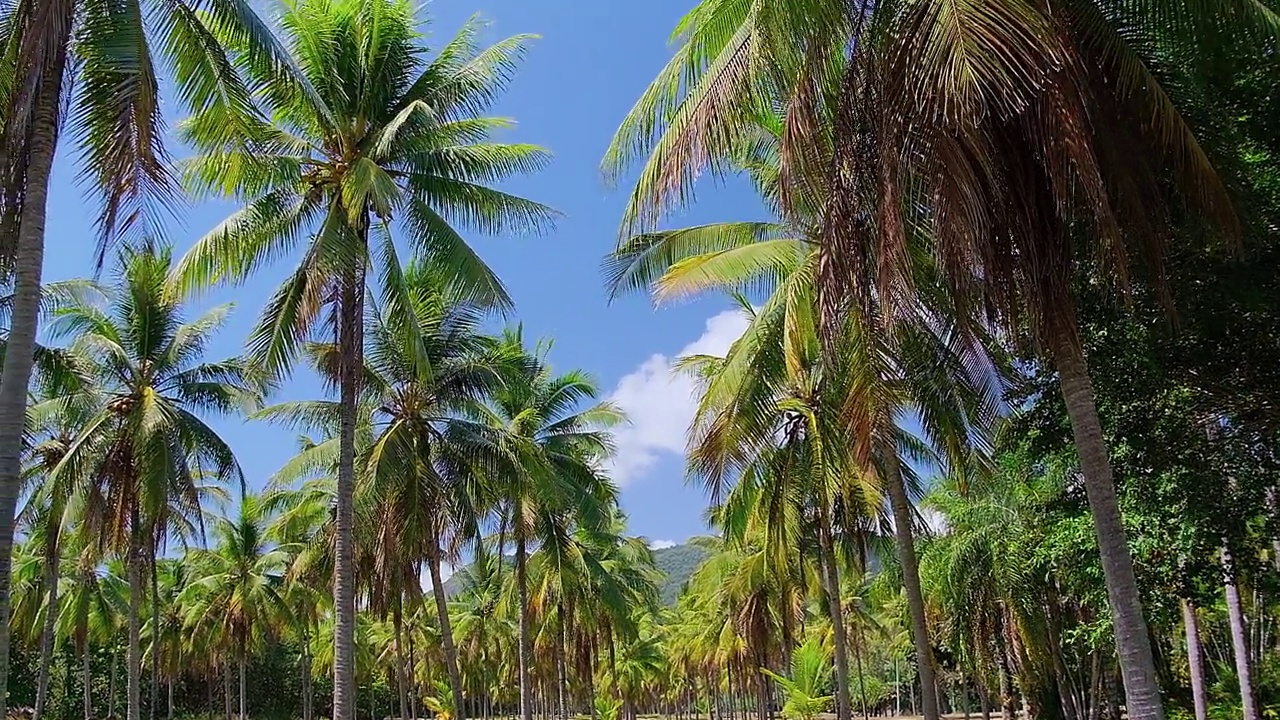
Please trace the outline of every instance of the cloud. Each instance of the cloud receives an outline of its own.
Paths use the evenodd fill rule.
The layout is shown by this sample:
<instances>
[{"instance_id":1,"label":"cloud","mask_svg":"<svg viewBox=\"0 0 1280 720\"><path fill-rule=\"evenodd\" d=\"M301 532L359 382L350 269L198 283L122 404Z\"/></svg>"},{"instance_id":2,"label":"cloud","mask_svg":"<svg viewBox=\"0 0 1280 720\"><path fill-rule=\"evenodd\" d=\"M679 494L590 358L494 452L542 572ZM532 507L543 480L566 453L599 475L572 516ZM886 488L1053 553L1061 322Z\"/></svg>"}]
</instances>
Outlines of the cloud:
<instances>
[{"instance_id":1,"label":"cloud","mask_svg":"<svg viewBox=\"0 0 1280 720\"><path fill-rule=\"evenodd\" d=\"M660 540L651 540L649 543L649 547L653 550L659 550L672 547L680 544L672 540L658 539Z\"/></svg>"},{"instance_id":2,"label":"cloud","mask_svg":"<svg viewBox=\"0 0 1280 720\"><path fill-rule=\"evenodd\" d=\"M617 484L624 487L644 477L647 471L665 455L683 456L686 444L686 433L696 411L698 395L693 379L673 371L672 364L678 357L697 354L722 356L746 328L749 321L739 310L721 312L707 320L703 334L670 357L663 354L654 354L620 380L609 398L627 413L630 423L617 430L615 435L616 453L608 469Z\"/></svg>"}]
</instances>

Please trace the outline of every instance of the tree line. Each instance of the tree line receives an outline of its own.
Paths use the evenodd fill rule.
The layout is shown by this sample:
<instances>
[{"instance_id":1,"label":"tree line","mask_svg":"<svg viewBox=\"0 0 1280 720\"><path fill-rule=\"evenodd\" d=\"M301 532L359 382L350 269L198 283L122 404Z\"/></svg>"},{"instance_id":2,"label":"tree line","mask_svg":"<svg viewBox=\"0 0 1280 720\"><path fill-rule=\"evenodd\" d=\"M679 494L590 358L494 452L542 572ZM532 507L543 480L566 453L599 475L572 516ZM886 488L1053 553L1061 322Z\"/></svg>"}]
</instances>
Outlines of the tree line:
<instances>
[{"instance_id":1,"label":"tree line","mask_svg":"<svg viewBox=\"0 0 1280 720\"><path fill-rule=\"evenodd\" d=\"M922 0L861 6L816 0L704 0L679 23L675 54L623 121L603 163L610 179L635 178L616 247L603 264L608 293L649 292L659 303L711 292L725 294L750 321L725 356L681 358L701 397L688 437L687 475L706 489L716 541L674 607L660 608L651 551L628 532L605 467L620 414L582 371L556 372L544 344L483 329L511 315L511 297L464 236L549 231L557 212L494 186L548 162L542 147L493 140L511 121L487 113L517 71L527 36L481 45L473 22L433 53L424 52L414 7L389 0L303 0L268 25L242 0L121 6L92 0L23 0L2 10L0 257L9 289L0 400L0 513L16 520L0 544L0 657L35 658L33 714L47 715L54 670L77 660L84 718L123 710L128 720L181 708L249 714L250 667L290 667L298 698L279 713L315 717L316 683L330 685L334 720L390 714L634 717L643 713L810 717L830 706L839 720L908 706L931 720L948 710L1084 720L1210 713L1237 704L1246 720L1263 717L1274 653L1276 364L1275 10L1263 0L1193 3ZM112 280L41 283L49 172L65 125L100 204L98 256ZM228 309L193 312L202 291L243 282L284 258L294 259L237 358L203 357ZM238 459L207 421L219 413L286 425L301 434L299 453L258 493L245 493ZM702 174L745 176L775 220L669 228ZM165 205L185 194L241 206L178 258L162 241ZM193 157L173 164L162 145L162 72L189 113L176 130ZM323 379L326 398L278 403L272 395L299 365ZM443 565L470 560L460 597L445 597Z\"/></svg>"}]
</instances>

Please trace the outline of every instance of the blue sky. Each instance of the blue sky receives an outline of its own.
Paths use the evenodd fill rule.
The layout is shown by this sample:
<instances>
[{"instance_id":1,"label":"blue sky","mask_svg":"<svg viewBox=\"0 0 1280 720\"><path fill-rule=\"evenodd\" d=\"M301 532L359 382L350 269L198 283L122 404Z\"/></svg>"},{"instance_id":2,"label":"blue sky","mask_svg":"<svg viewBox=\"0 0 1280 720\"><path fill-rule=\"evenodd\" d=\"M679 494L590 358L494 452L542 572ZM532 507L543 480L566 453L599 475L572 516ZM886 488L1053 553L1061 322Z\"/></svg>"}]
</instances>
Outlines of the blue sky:
<instances>
[{"instance_id":1,"label":"blue sky","mask_svg":"<svg viewBox=\"0 0 1280 720\"><path fill-rule=\"evenodd\" d=\"M597 165L620 119L670 56L669 33L693 0L439 0L425 5L430 47L444 43L469 16L478 13L490 21L488 41L519 33L538 33L524 69L494 111L519 122L509 139L545 145L555 156L553 164L541 174L508 183L505 188L551 205L565 214L554 233L534 238L474 237L473 244L509 287L528 336L554 338L552 361L558 368L585 368L630 415L633 423L620 431L615 471L634 533L659 541L679 541L704 531L702 491L684 484L680 454L693 400L688 382L671 376L668 362L686 352L722 352L743 327L724 302L708 300L655 309L646 297L630 297L608 304L598 265L615 241L628 181L609 189L602 180ZM45 277L54 280L91 274L96 209L76 180L77 168L71 141L64 142L57 162L50 204ZM262 423L220 418L215 424L234 447L252 486L259 487L295 450L293 433ZM210 356L216 358L237 354L261 306L287 272L287 263L268 268L245 286L211 293L208 303L235 301L236 309ZM693 208L671 220L674 225L762 217L763 210L743 182L718 186L706 181ZM217 201L183 208L167 239L181 252L235 208ZM298 375L279 399L319 397L321 390L314 378Z\"/></svg>"}]
</instances>

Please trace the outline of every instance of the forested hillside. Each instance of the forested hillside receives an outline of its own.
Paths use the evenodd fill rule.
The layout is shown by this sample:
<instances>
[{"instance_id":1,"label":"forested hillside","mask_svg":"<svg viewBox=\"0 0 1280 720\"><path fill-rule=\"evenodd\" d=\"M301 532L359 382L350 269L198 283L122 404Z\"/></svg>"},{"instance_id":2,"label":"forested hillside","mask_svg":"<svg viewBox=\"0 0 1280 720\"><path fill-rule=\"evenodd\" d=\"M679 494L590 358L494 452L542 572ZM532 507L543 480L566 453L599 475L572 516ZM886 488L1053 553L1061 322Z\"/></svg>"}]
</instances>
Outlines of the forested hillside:
<instances>
[{"instance_id":1,"label":"forested hillside","mask_svg":"<svg viewBox=\"0 0 1280 720\"><path fill-rule=\"evenodd\" d=\"M681 590L698 566L710 552L695 541L655 550L655 563L657 568L665 577L659 585L663 606L674 605Z\"/></svg>"}]
</instances>

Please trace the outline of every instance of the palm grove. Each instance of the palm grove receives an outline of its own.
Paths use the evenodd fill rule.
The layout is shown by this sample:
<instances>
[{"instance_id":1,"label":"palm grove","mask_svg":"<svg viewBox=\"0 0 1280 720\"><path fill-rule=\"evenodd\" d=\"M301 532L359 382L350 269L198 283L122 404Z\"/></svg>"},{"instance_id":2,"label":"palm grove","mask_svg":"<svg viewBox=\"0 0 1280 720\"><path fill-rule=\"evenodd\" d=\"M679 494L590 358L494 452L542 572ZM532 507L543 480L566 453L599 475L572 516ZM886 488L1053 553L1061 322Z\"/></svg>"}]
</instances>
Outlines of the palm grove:
<instances>
[{"instance_id":1,"label":"palm grove","mask_svg":"<svg viewBox=\"0 0 1280 720\"><path fill-rule=\"evenodd\" d=\"M1277 453L1280 315L1275 48L1280 20L1266 0L833 3L826 0L703 0L676 27L673 57L623 120L602 164L608 179L633 181L617 247L603 263L608 294L649 293L658 302L720 293L741 309L748 327L724 356L679 359L701 391L686 453L689 480L706 488L711 536L691 540L702 560L688 577L664 577L646 540L629 535L607 467L620 414L586 372L555 368L549 346L511 327L512 299L466 238L549 232L557 211L499 187L548 163L544 148L497 139L513 123L489 110L516 74L530 36L482 44L478 21L428 49L417 8L390 0L306 0L277 7L268 23L242 0L20 0L0 5L0 255L5 273L5 352L0 384L0 513L15 519L0 540L0 695L37 717L363 717L736 717L972 713L1076 719L1262 716L1277 703L1280 554ZM41 284L49 180L56 148L69 146L100 205L97 277ZM775 219L671 228L665 218L691 204L701 174L746 178ZM298 435L297 454L254 493L214 417L280 424ZM264 275L280 283L236 358L210 354L230 307L204 307L206 292ZM168 209L184 196L239 208L181 254L164 242ZM275 392L296 372L321 378L324 397L280 402ZM187 111L175 132L189 152L172 161L160 108L164 93ZM682 583L675 603L661 602L660 585Z\"/></svg>"}]
</instances>

